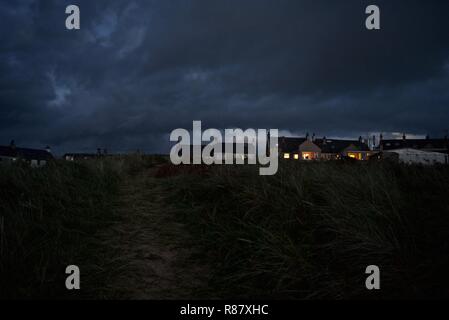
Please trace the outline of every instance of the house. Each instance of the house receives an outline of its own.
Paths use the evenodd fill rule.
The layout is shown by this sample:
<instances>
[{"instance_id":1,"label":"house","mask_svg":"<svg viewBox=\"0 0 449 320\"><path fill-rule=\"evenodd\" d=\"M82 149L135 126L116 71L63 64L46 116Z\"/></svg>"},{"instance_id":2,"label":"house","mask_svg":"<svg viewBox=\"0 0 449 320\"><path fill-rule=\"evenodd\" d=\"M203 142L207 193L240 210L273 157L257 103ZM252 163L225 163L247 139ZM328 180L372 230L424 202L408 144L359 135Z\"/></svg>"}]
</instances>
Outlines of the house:
<instances>
[{"instance_id":1,"label":"house","mask_svg":"<svg viewBox=\"0 0 449 320\"><path fill-rule=\"evenodd\" d=\"M85 160L98 158L98 154L90 153L66 153L65 155L64 153L63 159L64 159L68 161L72 161Z\"/></svg>"},{"instance_id":2,"label":"house","mask_svg":"<svg viewBox=\"0 0 449 320\"><path fill-rule=\"evenodd\" d=\"M307 140L306 138L286 137L279 137L278 144L279 155L283 158L286 159L292 159L299 160L302 155L300 152L299 147ZM308 151L313 153L313 150ZM304 152L309 152L305 150L304 150ZM321 150L317 150L315 151L319 151Z\"/></svg>"},{"instance_id":3,"label":"house","mask_svg":"<svg viewBox=\"0 0 449 320\"><path fill-rule=\"evenodd\" d=\"M95 159L103 157L109 156L107 149L105 149L97 148L97 153L67 153L63 155L63 159L67 160L68 161L73 161L84 160Z\"/></svg>"},{"instance_id":4,"label":"house","mask_svg":"<svg viewBox=\"0 0 449 320\"><path fill-rule=\"evenodd\" d=\"M178 155L181 156L183 152L188 151L190 155L189 156L189 162L194 163L195 155L199 162L200 161L208 160L206 161L230 162L245 161L256 161L256 147L254 144L244 143L228 143L222 142L221 144L195 145L200 148L194 148L194 145L178 145L179 148ZM215 148L209 152L202 158L203 152L206 147ZM218 147L222 148L218 151Z\"/></svg>"},{"instance_id":5,"label":"house","mask_svg":"<svg viewBox=\"0 0 449 320\"><path fill-rule=\"evenodd\" d=\"M447 136L441 139L432 139L428 137L424 139L408 139L404 133L402 139L396 139L384 140L381 134L378 149L380 152L385 151L395 150L402 149L412 149L425 151L432 152L436 152L449 154L449 140Z\"/></svg>"},{"instance_id":6,"label":"house","mask_svg":"<svg viewBox=\"0 0 449 320\"><path fill-rule=\"evenodd\" d=\"M230 162L235 160L244 161L248 159L255 161L256 159L256 145L247 143L224 143L224 141L221 145L221 152L213 153L211 154L214 159L220 161L228 161Z\"/></svg>"},{"instance_id":7,"label":"house","mask_svg":"<svg viewBox=\"0 0 449 320\"><path fill-rule=\"evenodd\" d=\"M331 160L345 158L351 158L357 160L367 160L373 153L366 142L360 136L358 140L352 140L330 139L323 138L316 141L316 144L319 145L322 150L322 159L327 160Z\"/></svg>"},{"instance_id":8,"label":"house","mask_svg":"<svg viewBox=\"0 0 449 320\"><path fill-rule=\"evenodd\" d=\"M17 153L15 150L8 146L0 146L0 163L11 162L16 161L17 159Z\"/></svg>"},{"instance_id":9,"label":"house","mask_svg":"<svg viewBox=\"0 0 449 320\"><path fill-rule=\"evenodd\" d=\"M310 161L313 160L335 160L345 158L352 158L358 160L367 160L373 152L370 149L364 140L360 136L359 140L352 140L330 139L324 137L321 139L316 139L314 134L311 138L307 134L305 138L281 137L279 139L279 153L283 159L300 160Z\"/></svg>"},{"instance_id":10,"label":"house","mask_svg":"<svg viewBox=\"0 0 449 320\"><path fill-rule=\"evenodd\" d=\"M402 163L409 164L434 165L437 164L449 164L449 155L445 153L434 152L418 150L416 149L405 148L401 149L385 151L382 154L382 159L388 159Z\"/></svg>"},{"instance_id":11,"label":"house","mask_svg":"<svg viewBox=\"0 0 449 320\"><path fill-rule=\"evenodd\" d=\"M383 135L380 135L379 146L375 149L379 152L378 159L387 159L409 164L420 164L424 165L441 164L448 164L449 146L449 141L447 135L443 138L432 139L428 136L424 139L408 139L405 133L403 134L402 139L383 139Z\"/></svg>"},{"instance_id":12,"label":"house","mask_svg":"<svg viewBox=\"0 0 449 320\"><path fill-rule=\"evenodd\" d=\"M16 147L14 141L12 141L9 146L0 146L0 162L5 163L10 163L18 161L29 163L33 167L40 167L45 165L54 158L53 157L50 148L48 147L44 150L39 149L21 148Z\"/></svg>"}]
</instances>

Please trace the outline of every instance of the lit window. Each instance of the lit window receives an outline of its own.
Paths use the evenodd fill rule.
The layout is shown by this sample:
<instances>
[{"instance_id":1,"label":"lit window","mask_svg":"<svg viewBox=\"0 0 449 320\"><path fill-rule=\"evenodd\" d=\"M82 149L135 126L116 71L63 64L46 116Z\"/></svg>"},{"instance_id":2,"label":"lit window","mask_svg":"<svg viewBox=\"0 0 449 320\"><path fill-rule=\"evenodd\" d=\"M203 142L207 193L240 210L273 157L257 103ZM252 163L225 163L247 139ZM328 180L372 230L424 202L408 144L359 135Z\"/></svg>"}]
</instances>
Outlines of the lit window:
<instances>
[{"instance_id":1,"label":"lit window","mask_svg":"<svg viewBox=\"0 0 449 320\"><path fill-rule=\"evenodd\" d=\"M311 160L315 159L315 153L313 152L302 152L302 159L305 160Z\"/></svg>"},{"instance_id":2,"label":"lit window","mask_svg":"<svg viewBox=\"0 0 449 320\"><path fill-rule=\"evenodd\" d=\"M290 159L290 154L288 153L284 153L284 159Z\"/></svg>"},{"instance_id":3,"label":"lit window","mask_svg":"<svg viewBox=\"0 0 449 320\"><path fill-rule=\"evenodd\" d=\"M299 154L294 154L294 159L297 160L299 159Z\"/></svg>"},{"instance_id":4,"label":"lit window","mask_svg":"<svg viewBox=\"0 0 449 320\"><path fill-rule=\"evenodd\" d=\"M348 157L359 160L362 160L362 156L361 153L348 153Z\"/></svg>"}]
</instances>

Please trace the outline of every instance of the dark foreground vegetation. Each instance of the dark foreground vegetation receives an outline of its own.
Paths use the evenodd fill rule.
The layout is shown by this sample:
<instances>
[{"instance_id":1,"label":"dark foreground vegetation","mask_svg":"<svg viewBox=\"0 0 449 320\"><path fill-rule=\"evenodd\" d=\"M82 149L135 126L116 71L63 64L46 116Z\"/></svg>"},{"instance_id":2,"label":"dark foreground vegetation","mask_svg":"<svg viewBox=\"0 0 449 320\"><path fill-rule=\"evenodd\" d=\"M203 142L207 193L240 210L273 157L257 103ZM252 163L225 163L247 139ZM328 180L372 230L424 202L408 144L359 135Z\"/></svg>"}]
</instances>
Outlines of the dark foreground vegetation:
<instances>
[{"instance_id":1,"label":"dark foreground vegetation","mask_svg":"<svg viewBox=\"0 0 449 320\"><path fill-rule=\"evenodd\" d=\"M126 177L137 176L147 179L146 188L157 188L157 202L151 210L165 217L159 221L173 220L183 223L202 253L194 255L196 262L209 266L209 285L196 290L199 296L215 298L335 299L358 298L449 298L449 167L429 168L382 163L281 163L278 175L271 177L259 177L257 168L244 166L186 167L160 166L161 159L146 159L132 157L127 159L96 160L79 163L56 162L44 168L34 169L23 166L0 166L0 298L114 298L110 281L127 267L116 263L126 255L101 236L113 225L121 224L122 219L114 208L120 195L120 187ZM65 266L76 263L82 271L82 290L75 294L65 289ZM365 290L365 268L369 265L379 265L381 272L381 291L375 292ZM163 234L165 223L159 227ZM142 265L154 263L150 259Z\"/></svg>"},{"instance_id":2,"label":"dark foreground vegetation","mask_svg":"<svg viewBox=\"0 0 449 320\"><path fill-rule=\"evenodd\" d=\"M207 253L204 259L213 264L212 295L227 298L299 298L303 299L324 298L449 298L449 167L428 168L381 163L284 163L275 177L260 177L256 168L226 167L215 168L205 175L201 169L201 180L196 174L179 175L168 180L172 203L177 203L179 216L186 221ZM381 271L381 290L376 293L365 289L365 270L368 265L378 265Z\"/></svg>"},{"instance_id":3,"label":"dark foreground vegetation","mask_svg":"<svg viewBox=\"0 0 449 320\"><path fill-rule=\"evenodd\" d=\"M0 298L81 298L97 297L110 278L114 276L115 271L113 252L107 243L102 242L98 236L118 219L113 209L118 193L120 183L124 175L134 174L150 162L138 157L130 157L126 159L101 159L75 163L63 161L54 162L43 168L30 168L27 164L7 165L0 165ZM65 289L65 267L74 264L78 265L83 274L83 290L75 294Z\"/></svg>"},{"instance_id":4,"label":"dark foreground vegetation","mask_svg":"<svg viewBox=\"0 0 449 320\"><path fill-rule=\"evenodd\" d=\"M1 230L0 257L0 297L17 298L61 298L69 295L65 287L65 267L72 264L76 261L82 265L91 276L91 281L97 281L94 276L100 271L95 268L102 250L95 241L95 235L99 228L104 228L112 218L110 207L112 197L116 194L119 178L117 172L108 162L94 162L83 164L61 162L51 164L44 168L34 169L24 165L0 166L0 226Z\"/></svg>"}]
</instances>

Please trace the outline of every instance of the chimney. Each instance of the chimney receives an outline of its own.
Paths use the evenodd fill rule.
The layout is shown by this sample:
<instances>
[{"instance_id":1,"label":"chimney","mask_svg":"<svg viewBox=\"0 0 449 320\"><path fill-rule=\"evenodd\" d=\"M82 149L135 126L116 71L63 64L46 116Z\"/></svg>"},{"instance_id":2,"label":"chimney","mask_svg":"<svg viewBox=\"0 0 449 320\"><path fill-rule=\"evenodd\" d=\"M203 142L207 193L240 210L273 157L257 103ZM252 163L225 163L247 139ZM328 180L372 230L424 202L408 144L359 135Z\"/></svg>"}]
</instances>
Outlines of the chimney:
<instances>
[{"instance_id":1,"label":"chimney","mask_svg":"<svg viewBox=\"0 0 449 320\"><path fill-rule=\"evenodd\" d=\"M108 154L108 152L106 148L103 149L103 154L106 155Z\"/></svg>"},{"instance_id":2,"label":"chimney","mask_svg":"<svg viewBox=\"0 0 449 320\"><path fill-rule=\"evenodd\" d=\"M10 148L13 150L17 149L16 148L15 141L13 140L11 140L10 144Z\"/></svg>"},{"instance_id":3,"label":"chimney","mask_svg":"<svg viewBox=\"0 0 449 320\"><path fill-rule=\"evenodd\" d=\"M362 136L361 137L360 135L358 140L361 144L363 141L363 140Z\"/></svg>"},{"instance_id":4,"label":"chimney","mask_svg":"<svg viewBox=\"0 0 449 320\"><path fill-rule=\"evenodd\" d=\"M308 132L306 134L306 140L310 140L310 136Z\"/></svg>"},{"instance_id":5,"label":"chimney","mask_svg":"<svg viewBox=\"0 0 449 320\"><path fill-rule=\"evenodd\" d=\"M373 135L372 139L372 143L373 149L376 145L376 137L377 136Z\"/></svg>"},{"instance_id":6,"label":"chimney","mask_svg":"<svg viewBox=\"0 0 449 320\"><path fill-rule=\"evenodd\" d=\"M429 140L430 138L429 134L426 135L426 140Z\"/></svg>"},{"instance_id":7,"label":"chimney","mask_svg":"<svg viewBox=\"0 0 449 320\"><path fill-rule=\"evenodd\" d=\"M323 138L323 145L326 145L327 141L325 140L327 140L325 135Z\"/></svg>"},{"instance_id":8,"label":"chimney","mask_svg":"<svg viewBox=\"0 0 449 320\"><path fill-rule=\"evenodd\" d=\"M446 143L446 148L449 153L449 145L448 134L448 130L446 130L446 133L444 138Z\"/></svg>"},{"instance_id":9,"label":"chimney","mask_svg":"<svg viewBox=\"0 0 449 320\"><path fill-rule=\"evenodd\" d=\"M316 138L316 136L314 132L312 136L312 141L314 142Z\"/></svg>"},{"instance_id":10,"label":"chimney","mask_svg":"<svg viewBox=\"0 0 449 320\"><path fill-rule=\"evenodd\" d=\"M406 141L406 135L404 132L402 137L403 139L403 141Z\"/></svg>"}]
</instances>

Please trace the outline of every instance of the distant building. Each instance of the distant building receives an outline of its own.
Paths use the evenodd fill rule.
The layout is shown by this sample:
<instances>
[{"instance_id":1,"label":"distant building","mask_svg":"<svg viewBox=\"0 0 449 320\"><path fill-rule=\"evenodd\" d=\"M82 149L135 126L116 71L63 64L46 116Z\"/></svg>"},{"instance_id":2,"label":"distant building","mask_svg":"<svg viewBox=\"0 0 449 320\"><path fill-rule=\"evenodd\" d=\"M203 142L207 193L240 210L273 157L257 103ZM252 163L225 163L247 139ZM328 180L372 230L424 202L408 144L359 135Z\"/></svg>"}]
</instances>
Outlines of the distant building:
<instances>
[{"instance_id":1,"label":"distant building","mask_svg":"<svg viewBox=\"0 0 449 320\"><path fill-rule=\"evenodd\" d=\"M0 146L0 163L10 163L18 161L29 163L33 167L40 167L46 165L50 161L54 159L51 152L50 148L48 146L45 150L39 149L21 148L17 148L13 140L9 146Z\"/></svg>"},{"instance_id":2,"label":"distant building","mask_svg":"<svg viewBox=\"0 0 449 320\"><path fill-rule=\"evenodd\" d=\"M407 139L405 133L401 139L394 139L384 140L381 134L378 149L378 151L385 151L401 149L412 149L425 151L432 152L436 152L449 154L449 141L447 137L438 139L432 139L428 137L424 139Z\"/></svg>"},{"instance_id":3,"label":"distant building","mask_svg":"<svg viewBox=\"0 0 449 320\"><path fill-rule=\"evenodd\" d=\"M406 149L401 149L385 151L381 153L382 159L396 161L401 163L410 164L432 165L439 164L449 164L449 155L445 153L433 152L425 151L414 149L404 148Z\"/></svg>"},{"instance_id":4,"label":"distant building","mask_svg":"<svg viewBox=\"0 0 449 320\"><path fill-rule=\"evenodd\" d=\"M63 159L64 159L68 161L75 161L82 160L95 159L99 157L99 155L94 153L66 153L68 154L64 154Z\"/></svg>"},{"instance_id":5,"label":"distant building","mask_svg":"<svg viewBox=\"0 0 449 320\"><path fill-rule=\"evenodd\" d=\"M351 158L357 160L367 160L371 154L373 154L368 145L361 137L357 140L328 139L325 137L321 139L315 139L315 135L310 138L308 134L305 138L281 137L279 139L279 154L283 159L300 160L308 161L317 160L335 160L345 158Z\"/></svg>"},{"instance_id":6,"label":"distant building","mask_svg":"<svg viewBox=\"0 0 449 320\"><path fill-rule=\"evenodd\" d=\"M221 143L221 152L212 153L213 158L218 161L245 160L251 158L256 160L256 146L252 144L246 143L232 143Z\"/></svg>"},{"instance_id":7,"label":"distant building","mask_svg":"<svg viewBox=\"0 0 449 320\"><path fill-rule=\"evenodd\" d=\"M256 159L256 145L248 143L228 143L222 142L221 146L218 144L214 144L210 145L211 149L213 147L218 149L219 145L222 149L220 151L216 150L213 151L207 156L208 160L224 162L227 161L241 160ZM193 163L194 155L195 154L194 145L180 145L179 148L183 150L189 150L190 154L189 162ZM201 160L204 148L209 145L202 144L204 145L198 145L200 151L199 155ZM179 152L180 157L182 152Z\"/></svg>"},{"instance_id":8,"label":"distant building","mask_svg":"<svg viewBox=\"0 0 449 320\"><path fill-rule=\"evenodd\" d=\"M16 150L13 149L8 146L0 146L0 162L9 162L16 161L18 156Z\"/></svg>"},{"instance_id":9,"label":"distant building","mask_svg":"<svg viewBox=\"0 0 449 320\"><path fill-rule=\"evenodd\" d=\"M110 157L114 155L108 155L108 151L106 148L102 149L103 148L97 148L97 152L95 153L67 153L63 155L63 159L64 159L68 161L74 161L83 160L96 159L104 157Z\"/></svg>"}]
</instances>

